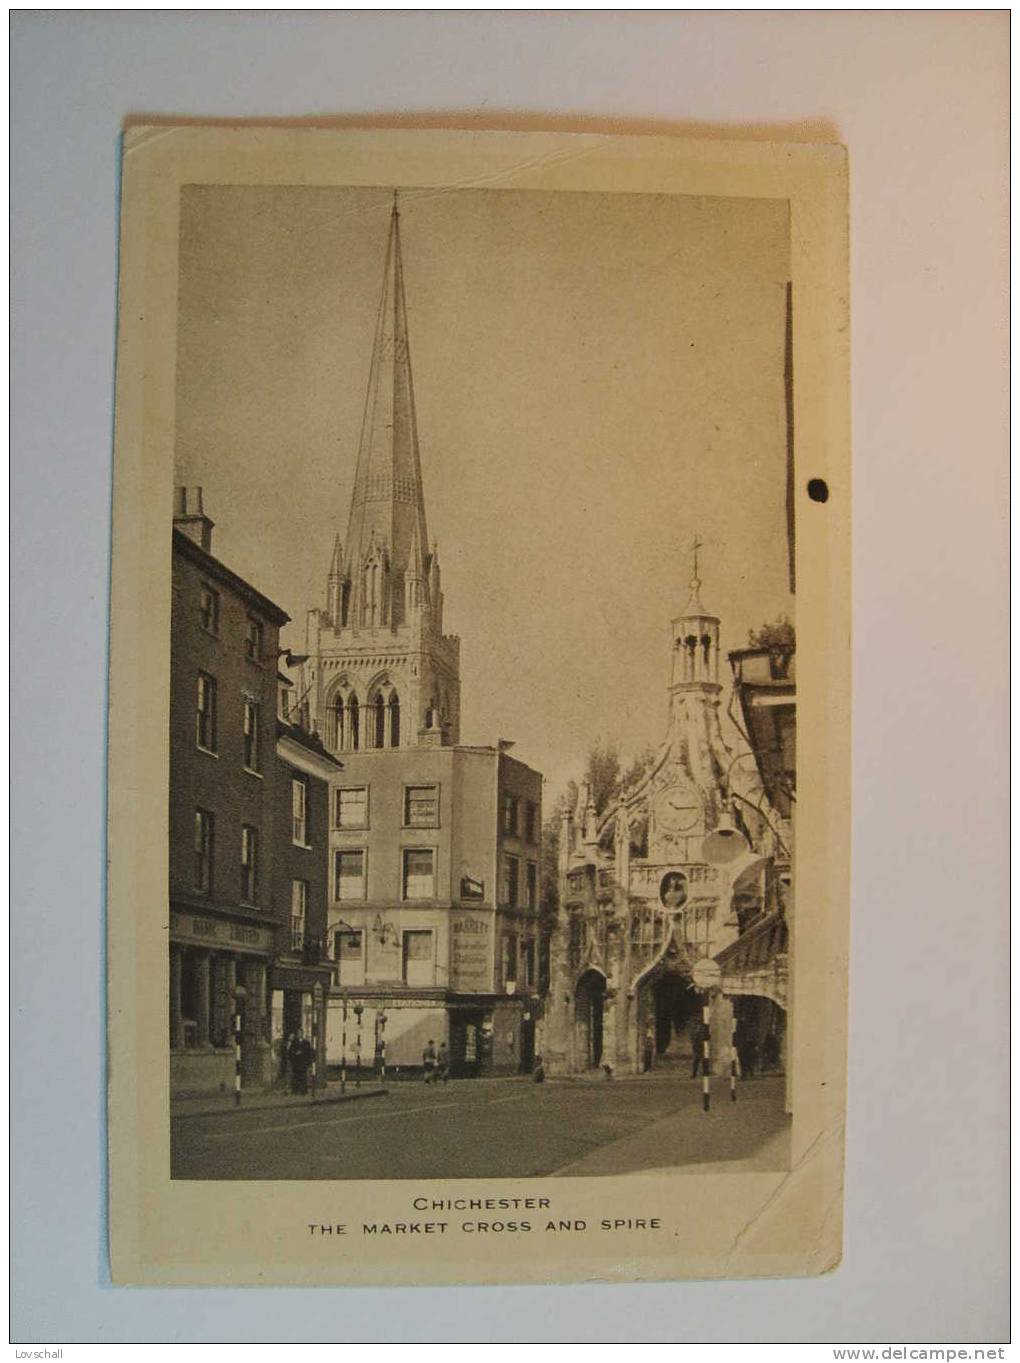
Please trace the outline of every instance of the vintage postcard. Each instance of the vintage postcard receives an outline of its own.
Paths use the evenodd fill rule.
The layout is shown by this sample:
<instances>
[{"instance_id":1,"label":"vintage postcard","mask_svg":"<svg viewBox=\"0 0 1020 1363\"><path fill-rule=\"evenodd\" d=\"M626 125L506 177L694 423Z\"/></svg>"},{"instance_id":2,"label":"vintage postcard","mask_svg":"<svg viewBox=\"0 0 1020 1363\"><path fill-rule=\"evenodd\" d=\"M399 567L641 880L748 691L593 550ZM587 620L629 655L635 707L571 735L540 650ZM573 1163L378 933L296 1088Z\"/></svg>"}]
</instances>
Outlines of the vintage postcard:
<instances>
[{"instance_id":1,"label":"vintage postcard","mask_svg":"<svg viewBox=\"0 0 1020 1363\"><path fill-rule=\"evenodd\" d=\"M841 1252L849 833L850 609L846 158L842 147L587 135L151 126L124 134L112 605L109 826L110 1239L114 1281L150 1284L508 1283L816 1274L836 1266Z\"/></svg>"}]
</instances>

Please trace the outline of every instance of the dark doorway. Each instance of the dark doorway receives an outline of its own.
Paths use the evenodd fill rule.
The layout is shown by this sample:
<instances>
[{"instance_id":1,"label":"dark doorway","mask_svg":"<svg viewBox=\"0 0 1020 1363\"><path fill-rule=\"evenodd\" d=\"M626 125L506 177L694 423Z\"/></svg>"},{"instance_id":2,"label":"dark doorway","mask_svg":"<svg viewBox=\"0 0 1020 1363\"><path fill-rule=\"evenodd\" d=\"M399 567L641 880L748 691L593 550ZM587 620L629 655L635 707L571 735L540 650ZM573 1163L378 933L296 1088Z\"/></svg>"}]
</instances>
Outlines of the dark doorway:
<instances>
[{"instance_id":1,"label":"dark doorway","mask_svg":"<svg viewBox=\"0 0 1020 1363\"><path fill-rule=\"evenodd\" d=\"M519 1069L521 1074L530 1074L534 1068L535 1054L535 1023L533 1018L526 1017L522 1019L520 1033L520 1064Z\"/></svg>"},{"instance_id":2,"label":"dark doorway","mask_svg":"<svg viewBox=\"0 0 1020 1363\"><path fill-rule=\"evenodd\" d=\"M654 1020L655 1060L656 1065L685 1063L691 1059L691 1049L703 1002L701 994L692 987L689 977L673 971L664 971L651 982L651 1000Z\"/></svg>"},{"instance_id":3,"label":"dark doorway","mask_svg":"<svg viewBox=\"0 0 1020 1363\"><path fill-rule=\"evenodd\" d=\"M579 980L575 996L575 1025L577 1032L579 1058L586 1069L596 1069L602 1062L603 1050L604 1007L606 988L605 977L599 971L589 970Z\"/></svg>"},{"instance_id":4,"label":"dark doorway","mask_svg":"<svg viewBox=\"0 0 1020 1363\"><path fill-rule=\"evenodd\" d=\"M450 1013L450 1051L451 1073L453 1077L477 1077L485 1072L488 1051L486 1034L484 1028L488 1015L480 1010L458 1010Z\"/></svg>"}]
</instances>

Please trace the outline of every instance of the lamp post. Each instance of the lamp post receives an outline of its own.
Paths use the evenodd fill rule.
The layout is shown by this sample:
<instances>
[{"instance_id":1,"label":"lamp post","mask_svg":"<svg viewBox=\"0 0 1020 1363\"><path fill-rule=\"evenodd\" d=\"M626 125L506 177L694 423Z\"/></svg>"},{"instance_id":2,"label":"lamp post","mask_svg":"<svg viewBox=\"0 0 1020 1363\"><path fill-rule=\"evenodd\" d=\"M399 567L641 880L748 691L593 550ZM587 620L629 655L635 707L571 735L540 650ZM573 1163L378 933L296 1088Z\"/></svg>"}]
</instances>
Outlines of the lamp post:
<instances>
[{"instance_id":1,"label":"lamp post","mask_svg":"<svg viewBox=\"0 0 1020 1363\"><path fill-rule=\"evenodd\" d=\"M247 992L244 986L239 985L234 988L234 1045L235 1057L234 1096L235 1106L240 1106L242 1094L242 1048L243 1010Z\"/></svg>"},{"instance_id":2,"label":"lamp post","mask_svg":"<svg viewBox=\"0 0 1020 1363\"><path fill-rule=\"evenodd\" d=\"M341 1094L346 1093L347 1073L347 1032L349 999L343 984L340 949L338 944L336 951L336 983L340 986L342 1001L342 1024L340 1080ZM339 930L337 937L342 933L358 933L359 929L342 919L331 920L330 930Z\"/></svg>"},{"instance_id":3,"label":"lamp post","mask_svg":"<svg viewBox=\"0 0 1020 1363\"><path fill-rule=\"evenodd\" d=\"M317 1100L318 1092L318 1067L321 1013L323 995L322 984L316 980L313 991L312 1031L311 1094L312 1103Z\"/></svg>"}]
</instances>

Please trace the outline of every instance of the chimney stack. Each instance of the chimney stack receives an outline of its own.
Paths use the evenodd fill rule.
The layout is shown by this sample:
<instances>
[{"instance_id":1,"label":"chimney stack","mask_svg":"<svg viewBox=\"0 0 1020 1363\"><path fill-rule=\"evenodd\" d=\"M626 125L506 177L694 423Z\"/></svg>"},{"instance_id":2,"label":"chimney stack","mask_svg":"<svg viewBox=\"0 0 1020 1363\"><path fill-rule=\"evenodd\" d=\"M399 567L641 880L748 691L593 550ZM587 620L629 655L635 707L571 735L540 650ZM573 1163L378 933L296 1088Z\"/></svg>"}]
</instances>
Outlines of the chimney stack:
<instances>
[{"instance_id":1,"label":"chimney stack","mask_svg":"<svg viewBox=\"0 0 1020 1363\"><path fill-rule=\"evenodd\" d=\"M173 525L206 552L211 553L211 541L214 522L204 514L202 488L178 486L175 490Z\"/></svg>"}]
</instances>

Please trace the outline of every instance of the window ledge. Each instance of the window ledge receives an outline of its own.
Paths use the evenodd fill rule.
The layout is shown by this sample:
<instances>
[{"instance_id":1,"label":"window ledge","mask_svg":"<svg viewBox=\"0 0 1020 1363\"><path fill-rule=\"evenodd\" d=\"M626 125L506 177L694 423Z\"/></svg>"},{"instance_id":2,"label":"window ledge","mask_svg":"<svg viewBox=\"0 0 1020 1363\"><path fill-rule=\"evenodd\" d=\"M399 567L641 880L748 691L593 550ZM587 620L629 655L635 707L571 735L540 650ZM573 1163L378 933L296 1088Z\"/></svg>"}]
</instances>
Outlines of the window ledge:
<instances>
[{"instance_id":1,"label":"window ledge","mask_svg":"<svg viewBox=\"0 0 1020 1363\"><path fill-rule=\"evenodd\" d=\"M213 750L207 748L200 744L196 743L196 750L208 756L219 759L219 753Z\"/></svg>"},{"instance_id":2,"label":"window ledge","mask_svg":"<svg viewBox=\"0 0 1020 1363\"><path fill-rule=\"evenodd\" d=\"M310 851L314 850L313 845L304 842L300 842L292 839L292 845L302 850L306 850Z\"/></svg>"},{"instance_id":3,"label":"window ledge","mask_svg":"<svg viewBox=\"0 0 1020 1363\"><path fill-rule=\"evenodd\" d=\"M260 780L264 779L264 774L252 768L245 766L243 769L245 773Z\"/></svg>"}]
</instances>

